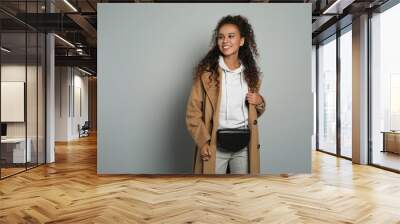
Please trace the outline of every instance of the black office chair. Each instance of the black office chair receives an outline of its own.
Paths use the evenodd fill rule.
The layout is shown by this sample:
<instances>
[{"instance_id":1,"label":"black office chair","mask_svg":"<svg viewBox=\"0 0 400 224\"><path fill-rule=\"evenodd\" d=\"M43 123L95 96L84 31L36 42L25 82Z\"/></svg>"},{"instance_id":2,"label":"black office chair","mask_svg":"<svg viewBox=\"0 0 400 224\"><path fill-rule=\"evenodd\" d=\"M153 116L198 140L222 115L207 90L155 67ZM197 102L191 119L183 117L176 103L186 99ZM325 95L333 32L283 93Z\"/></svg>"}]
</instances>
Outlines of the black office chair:
<instances>
[{"instance_id":1,"label":"black office chair","mask_svg":"<svg viewBox=\"0 0 400 224\"><path fill-rule=\"evenodd\" d=\"M90 128L89 121L85 121L84 125L80 127L79 123L78 126L79 134L79 138L82 137L86 137L90 134L88 133Z\"/></svg>"}]
</instances>

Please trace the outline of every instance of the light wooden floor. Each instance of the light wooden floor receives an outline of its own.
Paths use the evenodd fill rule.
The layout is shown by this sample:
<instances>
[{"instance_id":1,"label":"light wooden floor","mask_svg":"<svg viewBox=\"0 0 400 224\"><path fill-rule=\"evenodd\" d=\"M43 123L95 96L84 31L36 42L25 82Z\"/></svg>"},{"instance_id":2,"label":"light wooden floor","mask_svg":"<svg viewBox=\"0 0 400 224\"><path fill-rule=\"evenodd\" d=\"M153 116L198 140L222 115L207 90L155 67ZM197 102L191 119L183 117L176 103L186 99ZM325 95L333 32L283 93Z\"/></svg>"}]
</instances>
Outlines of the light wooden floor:
<instances>
[{"instance_id":1,"label":"light wooden floor","mask_svg":"<svg viewBox=\"0 0 400 224\"><path fill-rule=\"evenodd\" d=\"M36 167L38 165L34 164L29 164L28 162L27 167L26 169L24 165L23 165L19 167L11 168L1 168L1 178L4 178L24 171L27 169L32 169Z\"/></svg>"},{"instance_id":2,"label":"light wooden floor","mask_svg":"<svg viewBox=\"0 0 400 224\"><path fill-rule=\"evenodd\" d=\"M1 176L2 178L5 177L18 173L22 171L25 171L26 170L25 167L23 168L1 168Z\"/></svg>"},{"instance_id":3,"label":"light wooden floor","mask_svg":"<svg viewBox=\"0 0 400 224\"><path fill-rule=\"evenodd\" d=\"M397 154L389 152L382 152L378 150L375 150L373 156L373 163L376 164L386 167L392 168L393 169L400 170L400 154Z\"/></svg>"},{"instance_id":4,"label":"light wooden floor","mask_svg":"<svg viewBox=\"0 0 400 224\"><path fill-rule=\"evenodd\" d=\"M368 166L352 165L350 161L345 160L321 153L313 152L313 173L309 175L295 175L287 178L278 176L250 177L190 177L168 176L161 177L149 176L96 176L96 139L92 137L65 144L57 144L56 151L57 163L40 167L0 181L0 223L179 223L368 223L375 224L400 223L400 175Z\"/></svg>"}]
</instances>

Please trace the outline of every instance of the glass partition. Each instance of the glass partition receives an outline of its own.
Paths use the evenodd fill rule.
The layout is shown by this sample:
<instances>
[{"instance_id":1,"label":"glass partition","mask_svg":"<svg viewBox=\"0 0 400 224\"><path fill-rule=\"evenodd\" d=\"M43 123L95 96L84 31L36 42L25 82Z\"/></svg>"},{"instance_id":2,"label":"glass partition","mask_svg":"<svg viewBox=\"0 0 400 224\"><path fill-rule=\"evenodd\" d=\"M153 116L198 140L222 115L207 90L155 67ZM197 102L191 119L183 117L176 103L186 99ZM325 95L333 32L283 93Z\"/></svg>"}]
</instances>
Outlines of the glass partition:
<instances>
[{"instance_id":1,"label":"glass partition","mask_svg":"<svg viewBox=\"0 0 400 224\"><path fill-rule=\"evenodd\" d=\"M45 64L46 56L45 47L46 43L45 34L28 24L35 21L22 22L11 15L0 12L0 45L1 49L0 64L0 89L1 94L0 103L1 132L2 134L0 148L0 177L1 179L37 166L37 165L45 163L45 69ZM20 16L24 13L42 13L46 10L44 9L45 1L0 1L0 7L13 10L16 15Z\"/></svg>"},{"instance_id":2,"label":"glass partition","mask_svg":"<svg viewBox=\"0 0 400 224\"><path fill-rule=\"evenodd\" d=\"M19 33L1 33L1 45L2 49L1 56L1 104L1 127L2 125L1 154L2 168L1 172L2 178L26 170L26 162L30 162L31 156L31 151L27 151L26 138L26 90L26 76L27 72L26 59L26 35L24 31Z\"/></svg>"}]
</instances>

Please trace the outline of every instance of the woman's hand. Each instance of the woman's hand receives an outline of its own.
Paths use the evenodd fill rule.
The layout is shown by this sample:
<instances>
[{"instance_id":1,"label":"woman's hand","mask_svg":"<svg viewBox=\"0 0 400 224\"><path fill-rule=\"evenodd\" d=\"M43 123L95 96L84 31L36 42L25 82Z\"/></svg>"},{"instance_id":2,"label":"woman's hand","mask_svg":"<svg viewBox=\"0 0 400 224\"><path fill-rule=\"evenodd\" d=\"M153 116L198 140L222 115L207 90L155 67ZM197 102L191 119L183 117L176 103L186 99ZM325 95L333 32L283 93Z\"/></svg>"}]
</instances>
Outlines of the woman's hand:
<instances>
[{"instance_id":1,"label":"woman's hand","mask_svg":"<svg viewBox=\"0 0 400 224\"><path fill-rule=\"evenodd\" d=\"M203 161L207 161L209 160L211 156L209 143L205 143L207 144L204 144L204 146L202 146L200 153L201 158Z\"/></svg>"},{"instance_id":2,"label":"woman's hand","mask_svg":"<svg viewBox=\"0 0 400 224\"><path fill-rule=\"evenodd\" d=\"M258 105L262 103L263 101L260 95L257 93L248 92L246 96L247 101L251 104Z\"/></svg>"}]
</instances>

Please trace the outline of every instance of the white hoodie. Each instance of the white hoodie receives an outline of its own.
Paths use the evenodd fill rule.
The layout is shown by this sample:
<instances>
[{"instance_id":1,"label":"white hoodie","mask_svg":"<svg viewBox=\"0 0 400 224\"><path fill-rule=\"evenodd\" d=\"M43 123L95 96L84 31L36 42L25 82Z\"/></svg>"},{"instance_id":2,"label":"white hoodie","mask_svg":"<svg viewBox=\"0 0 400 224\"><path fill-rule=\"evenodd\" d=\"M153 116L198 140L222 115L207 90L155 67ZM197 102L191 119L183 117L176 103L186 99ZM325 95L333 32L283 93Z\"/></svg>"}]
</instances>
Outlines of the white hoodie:
<instances>
[{"instance_id":1,"label":"white hoodie","mask_svg":"<svg viewBox=\"0 0 400 224\"><path fill-rule=\"evenodd\" d=\"M226 65L222 56L219 56L219 65L222 69L221 80L221 101L219 115L219 125L218 129L227 128L236 128L241 127L248 124L248 109L245 104L246 100L246 95L248 92L248 86L246 81L245 81L243 72L244 68L242 64L240 67L234 70L230 70L227 65Z\"/></svg>"}]
</instances>

